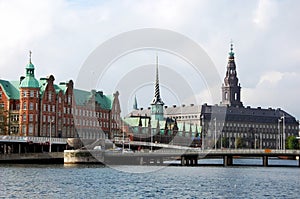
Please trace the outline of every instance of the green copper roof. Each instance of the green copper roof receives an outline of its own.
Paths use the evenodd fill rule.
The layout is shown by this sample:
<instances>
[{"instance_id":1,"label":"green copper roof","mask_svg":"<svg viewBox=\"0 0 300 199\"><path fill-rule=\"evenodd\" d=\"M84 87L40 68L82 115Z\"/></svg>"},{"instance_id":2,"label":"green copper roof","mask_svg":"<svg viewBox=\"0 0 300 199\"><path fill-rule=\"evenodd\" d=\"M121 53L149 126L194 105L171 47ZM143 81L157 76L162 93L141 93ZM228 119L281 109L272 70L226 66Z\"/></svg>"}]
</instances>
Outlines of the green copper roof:
<instances>
[{"instance_id":1,"label":"green copper roof","mask_svg":"<svg viewBox=\"0 0 300 199\"><path fill-rule=\"evenodd\" d=\"M33 76L28 76L26 77L22 80L22 81L20 85L20 88L39 88L40 86L38 80Z\"/></svg>"},{"instance_id":2,"label":"green copper roof","mask_svg":"<svg viewBox=\"0 0 300 199\"><path fill-rule=\"evenodd\" d=\"M31 62L31 61L26 65L26 69L34 69L34 66Z\"/></svg>"},{"instance_id":3,"label":"green copper roof","mask_svg":"<svg viewBox=\"0 0 300 199\"><path fill-rule=\"evenodd\" d=\"M92 98L94 94L95 98L95 103L96 101L99 105L100 103L101 108L109 110L111 110L112 106L113 98L112 96L107 96L102 93L98 92L92 92L76 89L74 89L73 92L74 92L74 96L76 104L77 105L82 106L86 105L86 102Z\"/></svg>"},{"instance_id":4,"label":"green copper roof","mask_svg":"<svg viewBox=\"0 0 300 199\"><path fill-rule=\"evenodd\" d=\"M8 98L9 99L18 99L20 98L19 91L18 86L19 88L19 81L12 81L0 80L0 85Z\"/></svg>"}]
</instances>

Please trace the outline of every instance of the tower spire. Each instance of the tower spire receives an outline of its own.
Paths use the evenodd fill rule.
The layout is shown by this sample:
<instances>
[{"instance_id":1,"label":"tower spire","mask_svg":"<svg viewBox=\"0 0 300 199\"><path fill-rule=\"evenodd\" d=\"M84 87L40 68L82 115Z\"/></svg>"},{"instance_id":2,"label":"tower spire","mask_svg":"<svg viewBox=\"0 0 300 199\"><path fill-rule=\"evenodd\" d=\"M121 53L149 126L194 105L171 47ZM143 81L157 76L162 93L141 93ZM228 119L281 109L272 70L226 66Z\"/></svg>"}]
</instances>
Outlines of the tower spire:
<instances>
[{"instance_id":1,"label":"tower spire","mask_svg":"<svg viewBox=\"0 0 300 199\"><path fill-rule=\"evenodd\" d=\"M33 51L29 50L29 63L33 63L31 61L32 52Z\"/></svg>"},{"instance_id":2,"label":"tower spire","mask_svg":"<svg viewBox=\"0 0 300 199\"><path fill-rule=\"evenodd\" d=\"M230 49L227 66L226 75L224 79L224 83L222 87L222 103L223 105L234 106L242 107L243 105L241 101L241 89L237 75L237 73L234 55L233 48L233 42L231 41L230 45Z\"/></svg>"},{"instance_id":3,"label":"tower spire","mask_svg":"<svg viewBox=\"0 0 300 199\"><path fill-rule=\"evenodd\" d=\"M133 107L134 110L138 110L138 107L136 95L135 95Z\"/></svg>"},{"instance_id":4,"label":"tower spire","mask_svg":"<svg viewBox=\"0 0 300 199\"><path fill-rule=\"evenodd\" d=\"M158 64L158 57L156 54L156 77L155 90L155 94L154 98L152 102L152 104L164 104L162 100L161 101L160 92L159 79Z\"/></svg>"}]
</instances>

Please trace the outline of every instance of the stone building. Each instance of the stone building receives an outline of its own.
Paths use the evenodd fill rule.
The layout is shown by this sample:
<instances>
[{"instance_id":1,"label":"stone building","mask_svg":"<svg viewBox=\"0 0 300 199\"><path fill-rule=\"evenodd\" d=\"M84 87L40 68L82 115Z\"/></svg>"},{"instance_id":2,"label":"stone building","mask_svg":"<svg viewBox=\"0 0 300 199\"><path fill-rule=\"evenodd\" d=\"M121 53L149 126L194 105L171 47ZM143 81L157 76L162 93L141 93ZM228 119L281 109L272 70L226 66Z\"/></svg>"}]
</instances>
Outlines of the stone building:
<instances>
[{"instance_id":1,"label":"stone building","mask_svg":"<svg viewBox=\"0 0 300 199\"><path fill-rule=\"evenodd\" d=\"M128 117L135 118L155 115L152 111L159 110L160 115L163 115L165 121L167 119L174 121L176 120L177 124L188 124L190 126L202 126L199 134L203 148L259 148L284 149L287 137L292 135L297 136L299 129L299 123L296 118L280 108L260 108L262 107L253 108L249 106L244 106L241 100L241 88L238 77L233 49L232 43L229 54L226 74L221 88L222 92L222 99L219 105L207 105L209 104L197 105L191 104L178 106L174 105L169 107L161 103L158 104L152 103L150 108L145 109L141 108L137 110L133 110ZM178 132L187 131L182 125ZM154 98L153 102L160 102L161 100ZM197 137L195 133L192 133L188 136ZM158 106L163 109L163 113L156 107Z\"/></svg>"}]
</instances>

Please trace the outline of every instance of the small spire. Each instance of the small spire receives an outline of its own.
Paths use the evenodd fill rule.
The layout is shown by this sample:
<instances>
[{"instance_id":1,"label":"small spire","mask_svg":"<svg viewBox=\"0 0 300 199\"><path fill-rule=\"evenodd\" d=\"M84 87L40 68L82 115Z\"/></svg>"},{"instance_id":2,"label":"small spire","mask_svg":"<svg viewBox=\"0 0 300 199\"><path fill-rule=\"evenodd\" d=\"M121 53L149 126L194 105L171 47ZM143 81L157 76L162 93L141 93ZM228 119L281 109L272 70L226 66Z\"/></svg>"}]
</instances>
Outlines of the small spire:
<instances>
[{"instance_id":1,"label":"small spire","mask_svg":"<svg viewBox=\"0 0 300 199\"><path fill-rule=\"evenodd\" d=\"M136 95L135 95L133 107L134 110L138 110L138 107Z\"/></svg>"},{"instance_id":2,"label":"small spire","mask_svg":"<svg viewBox=\"0 0 300 199\"><path fill-rule=\"evenodd\" d=\"M30 49L29 52L29 63L32 63L31 60L32 55L32 51Z\"/></svg>"},{"instance_id":3,"label":"small spire","mask_svg":"<svg viewBox=\"0 0 300 199\"><path fill-rule=\"evenodd\" d=\"M230 51L229 55L233 57L234 56L233 47L233 41L231 39L230 46Z\"/></svg>"}]
</instances>

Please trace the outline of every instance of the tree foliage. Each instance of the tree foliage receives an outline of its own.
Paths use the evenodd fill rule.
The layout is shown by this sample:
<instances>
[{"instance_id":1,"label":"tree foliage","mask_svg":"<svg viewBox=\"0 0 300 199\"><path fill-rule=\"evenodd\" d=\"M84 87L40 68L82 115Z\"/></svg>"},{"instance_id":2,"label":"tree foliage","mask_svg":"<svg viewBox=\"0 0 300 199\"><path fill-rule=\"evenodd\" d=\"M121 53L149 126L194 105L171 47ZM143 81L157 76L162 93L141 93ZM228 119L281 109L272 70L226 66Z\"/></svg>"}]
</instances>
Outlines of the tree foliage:
<instances>
[{"instance_id":1,"label":"tree foliage","mask_svg":"<svg viewBox=\"0 0 300 199\"><path fill-rule=\"evenodd\" d=\"M299 144L298 141L295 136L289 136L286 141L286 148L289 149L297 149L299 148Z\"/></svg>"},{"instance_id":2,"label":"tree foliage","mask_svg":"<svg viewBox=\"0 0 300 199\"><path fill-rule=\"evenodd\" d=\"M8 128L7 119L7 112L4 108L0 108L0 135L6 135L7 133L7 126Z\"/></svg>"}]
</instances>

